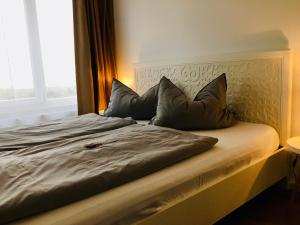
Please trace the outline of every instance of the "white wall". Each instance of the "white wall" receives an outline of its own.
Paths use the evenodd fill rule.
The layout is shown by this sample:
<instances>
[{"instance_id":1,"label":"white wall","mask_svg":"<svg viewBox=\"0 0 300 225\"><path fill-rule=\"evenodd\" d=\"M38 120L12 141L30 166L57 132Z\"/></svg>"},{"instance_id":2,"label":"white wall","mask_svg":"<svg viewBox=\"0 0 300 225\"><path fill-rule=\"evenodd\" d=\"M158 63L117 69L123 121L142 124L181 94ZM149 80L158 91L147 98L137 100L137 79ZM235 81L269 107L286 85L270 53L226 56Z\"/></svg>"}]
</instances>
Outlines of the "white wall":
<instances>
[{"instance_id":1,"label":"white wall","mask_svg":"<svg viewBox=\"0 0 300 225\"><path fill-rule=\"evenodd\" d=\"M293 102L293 135L300 135L300 10L300 0L115 0L115 17L116 23L118 74L120 79L130 85L133 77L133 63L141 61L193 57L204 55L212 55L220 53L248 51L294 49L294 79Z\"/></svg>"}]
</instances>

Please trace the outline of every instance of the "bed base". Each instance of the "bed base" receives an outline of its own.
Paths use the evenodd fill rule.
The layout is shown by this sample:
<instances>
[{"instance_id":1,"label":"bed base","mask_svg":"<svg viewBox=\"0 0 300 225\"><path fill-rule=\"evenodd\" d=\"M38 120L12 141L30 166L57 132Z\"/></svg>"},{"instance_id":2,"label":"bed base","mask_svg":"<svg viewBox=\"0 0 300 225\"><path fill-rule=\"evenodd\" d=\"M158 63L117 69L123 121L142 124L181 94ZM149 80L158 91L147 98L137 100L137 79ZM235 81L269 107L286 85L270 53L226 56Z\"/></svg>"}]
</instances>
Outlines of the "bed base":
<instances>
[{"instance_id":1,"label":"bed base","mask_svg":"<svg viewBox=\"0 0 300 225\"><path fill-rule=\"evenodd\" d=\"M136 225L211 225L251 199L281 179L287 177L288 171L288 153L283 148L278 150L273 154L244 169L238 170L227 177L200 190L192 195L188 198L177 203L167 208L136 223ZM81 221L89 222L84 224L99 224L97 215L97 211L102 205L97 206L95 201L92 208L89 204L85 204L75 207L65 207L37 215L30 218L15 222L15 225L75 225L81 225Z\"/></svg>"},{"instance_id":2,"label":"bed base","mask_svg":"<svg viewBox=\"0 0 300 225\"><path fill-rule=\"evenodd\" d=\"M257 195L288 175L288 153L282 148L268 158L263 159L249 167L236 172L225 179L202 190L185 200L170 207L139 222L135 225L200 225L210 225L216 222L236 209Z\"/></svg>"}]
</instances>

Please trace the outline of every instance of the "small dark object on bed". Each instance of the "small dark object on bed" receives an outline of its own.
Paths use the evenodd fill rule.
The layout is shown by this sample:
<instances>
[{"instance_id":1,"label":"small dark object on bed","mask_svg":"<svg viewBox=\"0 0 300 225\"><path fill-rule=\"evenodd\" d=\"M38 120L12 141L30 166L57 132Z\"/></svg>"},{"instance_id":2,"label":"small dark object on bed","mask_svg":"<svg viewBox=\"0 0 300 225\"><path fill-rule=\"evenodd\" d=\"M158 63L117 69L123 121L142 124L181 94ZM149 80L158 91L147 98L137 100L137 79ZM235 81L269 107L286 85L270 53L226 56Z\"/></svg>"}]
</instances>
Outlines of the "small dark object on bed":
<instances>
[{"instance_id":1,"label":"small dark object on bed","mask_svg":"<svg viewBox=\"0 0 300 225\"><path fill-rule=\"evenodd\" d=\"M85 147L89 149L98 148L103 146L103 144L101 143L88 143L90 144L86 144Z\"/></svg>"}]
</instances>

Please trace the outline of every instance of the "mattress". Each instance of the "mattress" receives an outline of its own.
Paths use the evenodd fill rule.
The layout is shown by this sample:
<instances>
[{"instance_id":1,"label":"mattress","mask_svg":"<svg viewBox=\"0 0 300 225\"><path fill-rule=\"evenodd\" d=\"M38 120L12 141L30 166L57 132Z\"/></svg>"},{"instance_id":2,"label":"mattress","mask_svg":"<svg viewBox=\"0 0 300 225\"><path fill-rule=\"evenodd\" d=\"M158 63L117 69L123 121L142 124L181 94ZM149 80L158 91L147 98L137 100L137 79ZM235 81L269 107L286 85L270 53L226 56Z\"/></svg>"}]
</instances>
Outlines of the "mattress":
<instances>
[{"instance_id":1,"label":"mattress","mask_svg":"<svg viewBox=\"0 0 300 225\"><path fill-rule=\"evenodd\" d=\"M214 148L206 152L142 178L84 200L75 203L46 213L36 217L30 221L31 225L38 224L45 220L52 224L58 221L57 224L61 224L60 218L66 218L63 224L131 224L171 206L176 203L185 199L197 192L210 186L217 182L273 153L278 149L279 143L279 137L276 131L268 125L239 122L232 127L218 130L196 131L192 131L193 134L205 135L218 138L219 141Z\"/></svg>"}]
</instances>

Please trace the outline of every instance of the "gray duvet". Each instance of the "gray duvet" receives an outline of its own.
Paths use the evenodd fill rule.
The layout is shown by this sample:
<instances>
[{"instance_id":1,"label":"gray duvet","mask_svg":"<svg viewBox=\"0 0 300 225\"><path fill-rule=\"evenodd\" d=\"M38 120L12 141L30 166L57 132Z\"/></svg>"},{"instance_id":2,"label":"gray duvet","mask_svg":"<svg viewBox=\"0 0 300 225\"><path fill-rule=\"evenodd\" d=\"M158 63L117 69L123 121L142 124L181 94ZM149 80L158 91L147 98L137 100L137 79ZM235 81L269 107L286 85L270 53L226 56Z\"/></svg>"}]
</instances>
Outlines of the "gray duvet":
<instances>
[{"instance_id":1,"label":"gray duvet","mask_svg":"<svg viewBox=\"0 0 300 225\"><path fill-rule=\"evenodd\" d=\"M52 121L47 123L43 123L38 125L16 129L13 129L0 132L0 151L4 150L6 151L11 150L15 150L28 147L50 142L62 140L76 136L92 134L93 133L116 129L125 126L132 124L137 124L134 120L128 118L124 119L115 117L103 117L92 113L68 119L62 120Z\"/></svg>"},{"instance_id":2,"label":"gray duvet","mask_svg":"<svg viewBox=\"0 0 300 225\"><path fill-rule=\"evenodd\" d=\"M8 136L12 144L7 141L0 143L0 224L9 222L44 211L52 209L93 195L149 174L200 153L211 148L218 140L210 137L201 137L177 130L147 125L138 125L131 119L105 118L95 115L90 115L85 118L80 117L81 122L75 121L66 126L66 122L59 122L55 125L51 125L52 130L42 129L41 135L35 135L27 128L24 136L21 130L15 130L12 136ZM5 140L5 133L0 133L0 140ZM92 116L95 120L95 124L89 122ZM87 124L83 123L86 118ZM77 126L77 122L81 124Z\"/></svg>"}]
</instances>

